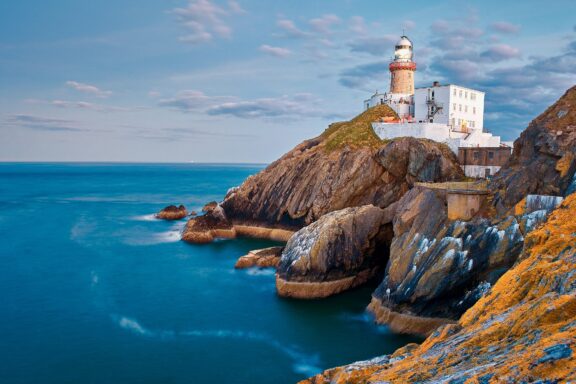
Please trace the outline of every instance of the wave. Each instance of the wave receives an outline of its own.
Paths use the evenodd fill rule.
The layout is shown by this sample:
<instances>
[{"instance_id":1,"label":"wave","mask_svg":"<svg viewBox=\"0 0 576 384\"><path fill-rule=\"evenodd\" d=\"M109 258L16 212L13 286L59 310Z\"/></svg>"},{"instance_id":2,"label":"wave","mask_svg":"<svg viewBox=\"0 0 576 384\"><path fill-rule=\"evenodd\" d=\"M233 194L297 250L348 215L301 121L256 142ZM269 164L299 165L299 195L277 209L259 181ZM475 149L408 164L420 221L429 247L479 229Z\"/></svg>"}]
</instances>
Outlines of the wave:
<instances>
[{"instance_id":1,"label":"wave","mask_svg":"<svg viewBox=\"0 0 576 384\"><path fill-rule=\"evenodd\" d=\"M159 221L155 214L145 214L147 215L142 215L131 217L131 220L138 221Z\"/></svg>"},{"instance_id":2,"label":"wave","mask_svg":"<svg viewBox=\"0 0 576 384\"><path fill-rule=\"evenodd\" d=\"M293 363L292 365L294 372L307 376L312 376L322 371L322 369L319 365L319 357L316 355L311 355L301 352L298 348L291 346L287 346L263 333L250 331L232 330L193 330L177 332L169 330L164 330L158 331L149 329L141 325L137 320L123 316L111 315L114 322L122 328L140 336L165 340L177 338L210 338L231 339L263 343L281 352L289 357Z\"/></svg>"}]
</instances>

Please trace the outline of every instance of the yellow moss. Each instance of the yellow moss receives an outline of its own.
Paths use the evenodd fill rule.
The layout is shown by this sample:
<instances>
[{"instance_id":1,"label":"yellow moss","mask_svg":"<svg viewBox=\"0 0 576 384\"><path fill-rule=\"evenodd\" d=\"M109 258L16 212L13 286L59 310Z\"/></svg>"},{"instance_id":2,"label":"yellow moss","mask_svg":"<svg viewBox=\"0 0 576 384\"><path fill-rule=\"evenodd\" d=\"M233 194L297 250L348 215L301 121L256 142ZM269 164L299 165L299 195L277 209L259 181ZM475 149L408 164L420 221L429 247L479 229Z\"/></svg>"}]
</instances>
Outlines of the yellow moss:
<instances>
[{"instance_id":1,"label":"yellow moss","mask_svg":"<svg viewBox=\"0 0 576 384\"><path fill-rule=\"evenodd\" d=\"M526 197L524 197L521 201L516 204L514 208L514 215L516 216L520 216L524 214L526 210Z\"/></svg>"},{"instance_id":2,"label":"yellow moss","mask_svg":"<svg viewBox=\"0 0 576 384\"><path fill-rule=\"evenodd\" d=\"M576 380L576 328L574 324L576 317L576 274L574 274L576 245L576 193L566 199L560 207L553 212L545 224L527 236L521 261L498 280L487 296L481 299L463 315L458 325L444 326L415 349L409 349L410 354L400 350L395 353L395 358L404 355L403 359L387 365L375 366L352 372L339 368L328 371L321 379L308 382L316 384L333 382L338 383L355 383L378 382L405 383L429 380L468 372L466 383L478 383L481 376L492 374L491 383L504 382L531 382L541 378L563 382ZM561 345L571 350L571 355L547 359L546 349Z\"/></svg>"},{"instance_id":3,"label":"yellow moss","mask_svg":"<svg viewBox=\"0 0 576 384\"><path fill-rule=\"evenodd\" d=\"M561 177L565 177L568 173L570 171L570 167L574 159L574 154L571 152L567 152L561 159L557 161L556 166L556 170L561 173L560 174Z\"/></svg>"},{"instance_id":4,"label":"yellow moss","mask_svg":"<svg viewBox=\"0 0 576 384\"><path fill-rule=\"evenodd\" d=\"M325 148L329 151L335 150L347 146L352 148L365 147L377 148L383 143L374 132L371 124L382 119L398 119L397 115L388 105L379 105L369 109L347 122L339 122L331 124L323 133L321 137L325 139Z\"/></svg>"}]
</instances>

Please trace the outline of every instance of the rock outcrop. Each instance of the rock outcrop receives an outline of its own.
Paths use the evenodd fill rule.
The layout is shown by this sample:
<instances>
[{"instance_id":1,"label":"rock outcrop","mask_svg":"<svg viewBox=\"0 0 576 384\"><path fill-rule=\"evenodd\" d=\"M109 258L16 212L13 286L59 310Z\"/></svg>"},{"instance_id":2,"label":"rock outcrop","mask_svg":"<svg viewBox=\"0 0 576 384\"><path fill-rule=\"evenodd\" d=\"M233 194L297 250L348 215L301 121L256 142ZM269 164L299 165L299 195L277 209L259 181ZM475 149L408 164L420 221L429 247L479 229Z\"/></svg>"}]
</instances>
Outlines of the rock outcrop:
<instances>
[{"instance_id":1,"label":"rock outcrop","mask_svg":"<svg viewBox=\"0 0 576 384\"><path fill-rule=\"evenodd\" d=\"M384 279L375 292L369 308L375 315L378 322L389 324L392 329L399 332L427 335L440 324L455 321L514 263L521 249L524 238L516 218L512 217L492 223L489 219L479 218L469 222L448 220L444 196L441 191L418 187L411 190L400 200L394 220L394 236L390 248L390 258Z\"/></svg>"},{"instance_id":2,"label":"rock outcrop","mask_svg":"<svg viewBox=\"0 0 576 384\"><path fill-rule=\"evenodd\" d=\"M382 142L373 133L370 123L380 117L395 114L388 106L381 105L365 112L349 122L332 124L321 136L302 143L258 174L247 179L241 186L230 191L221 205L231 220L294 228L298 229L314 222L327 213L345 208L371 204L383 208L398 200L417 181L439 181L460 179L464 176L456 158L446 145L430 141L411 138L401 138L388 142Z\"/></svg>"},{"instance_id":3,"label":"rock outcrop","mask_svg":"<svg viewBox=\"0 0 576 384\"><path fill-rule=\"evenodd\" d=\"M179 220L185 218L188 214L186 209L184 205L174 206L176 205L169 205L156 214L156 218L164 220Z\"/></svg>"},{"instance_id":4,"label":"rock outcrop","mask_svg":"<svg viewBox=\"0 0 576 384\"><path fill-rule=\"evenodd\" d=\"M452 383L533 382L548 383L571 382L576 380L576 307L576 194L572 194L554 211L545 224L529 234L524 241L524 248L516 265L504 274L489 291L486 295L464 314L457 324L446 325L438 329L420 346L412 344L398 350L394 354L329 370L303 382L308 384L381 383Z\"/></svg>"},{"instance_id":5,"label":"rock outcrop","mask_svg":"<svg viewBox=\"0 0 576 384\"><path fill-rule=\"evenodd\" d=\"M198 216L190 219L187 223L182 234L182 240L192 243L198 244L209 243L217 239L231 239L239 236L244 237L263 238L278 241L286 242L294 233L294 231L282 229L235 224L227 218L226 214L221 206L217 204L216 206L211 206L206 210L204 215Z\"/></svg>"},{"instance_id":6,"label":"rock outcrop","mask_svg":"<svg viewBox=\"0 0 576 384\"><path fill-rule=\"evenodd\" d=\"M277 271L276 283L277 291L280 296L302 298L314 298L325 297L359 285L380 274L383 270L388 258L388 250L392 235L391 225L393 206L386 210L370 205L335 211L322 216L319 220L297 232L288 242L283 252Z\"/></svg>"},{"instance_id":7,"label":"rock outcrop","mask_svg":"<svg viewBox=\"0 0 576 384\"><path fill-rule=\"evenodd\" d=\"M284 247L278 246L276 247L272 247L250 251L248 254L243 256L238 259L235 265L235 269L242 269L255 267L262 268L276 268L279 264L281 255Z\"/></svg>"},{"instance_id":8,"label":"rock outcrop","mask_svg":"<svg viewBox=\"0 0 576 384\"><path fill-rule=\"evenodd\" d=\"M558 101L530 123L528 127L514 143L514 150L508 165L504 167L494 178L490 188L495 192L494 204L501 215L509 210L528 194L547 195L559 195L564 196L569 188L576 168L576 86L568 90Z\"/></svg>"}]
</instances>

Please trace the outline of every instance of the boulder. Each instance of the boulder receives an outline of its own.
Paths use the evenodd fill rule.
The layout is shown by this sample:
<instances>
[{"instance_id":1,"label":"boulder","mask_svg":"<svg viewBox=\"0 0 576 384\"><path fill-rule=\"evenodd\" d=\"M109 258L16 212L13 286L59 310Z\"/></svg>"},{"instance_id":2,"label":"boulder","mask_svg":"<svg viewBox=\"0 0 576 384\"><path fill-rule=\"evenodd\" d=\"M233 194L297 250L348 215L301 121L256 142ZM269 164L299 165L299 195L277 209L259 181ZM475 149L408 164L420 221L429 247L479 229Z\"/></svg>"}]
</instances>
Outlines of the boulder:
<instances>
[{"instance_id":1,"label":"boulder","mask_svg":"<svg viewBox=\"0 0 576 384\"><path fill-rule=\"evenodd\" d=\"M203 215L195 217L189 220L186 225L182 235L182 240L193 243L199 244L212 242L215 238L232 238L236 237L236 232L232 224L227 218L222 208L217 205L216 207L210 210Z\"/></svg>"},{"instance_id":2,"label":"boulder","mask_svg":"<svg viewBox=\"0 0 576 384\"><path fill-rule=\"evenodd\" d=\"M271 267L276 268L279 264L281 255L284 247L279 246L275 247L272 247L250 251L248 254L243 256L238 259L235 265L235 269L242 269L254 267L265 268Z\"/></svg>"},{"instance_id":3,"label":"boulder","mask_svg":"<svg viewBox=\"0 0 576 384\"><path fill-rule=\"evenodd\" d=\"M288 242L284 250L277 271L276 285L279 296L302 298L314 298L325 297L359 285L378 275L384 269L388 256L388 248L392 233L390 224L392 217L393 208L386 210L370 205L348 208L326 214L317 221L295 233Z\"/></svg>"},{"instance_id":4,"label":"boulder","mask_svg":"<svg viewBox=\"0 0 576 384\"><path fill-rule=\"evenodd\" d=\"M176 205L169 205L156 214L156 218L164 220L179 220L187 216L187 211L184 205L174 206Z\"/></svg>"}]
</instances>

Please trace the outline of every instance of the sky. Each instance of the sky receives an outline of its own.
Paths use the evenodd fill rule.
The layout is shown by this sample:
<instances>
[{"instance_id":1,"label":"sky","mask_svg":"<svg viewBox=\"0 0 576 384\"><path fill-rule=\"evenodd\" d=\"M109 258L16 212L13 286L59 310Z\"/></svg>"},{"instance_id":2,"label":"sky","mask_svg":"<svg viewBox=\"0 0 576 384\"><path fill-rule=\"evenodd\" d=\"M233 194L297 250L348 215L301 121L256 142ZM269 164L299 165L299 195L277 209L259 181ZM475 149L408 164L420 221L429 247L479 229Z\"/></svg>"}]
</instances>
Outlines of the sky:
<instances>
[{"instance_id":1,"label":"sky","mask_svg":"<svg viewBox=\"0 0 576 384\"><path fill-rule=\"evenodd\" d=\"M13 0L0 2L0 161L246 162L269 163L305 139L319 135L331 122L349 119L361 112L364 99L389 87L388 67L395 43L403 32L412 39L417 66L416 86L430 85L434 80L486 91L485 129L507 140L515 140L528 123L576 83L576 2L572 0L479 1L291 0Z\"/></svg>"}]
</instances>

